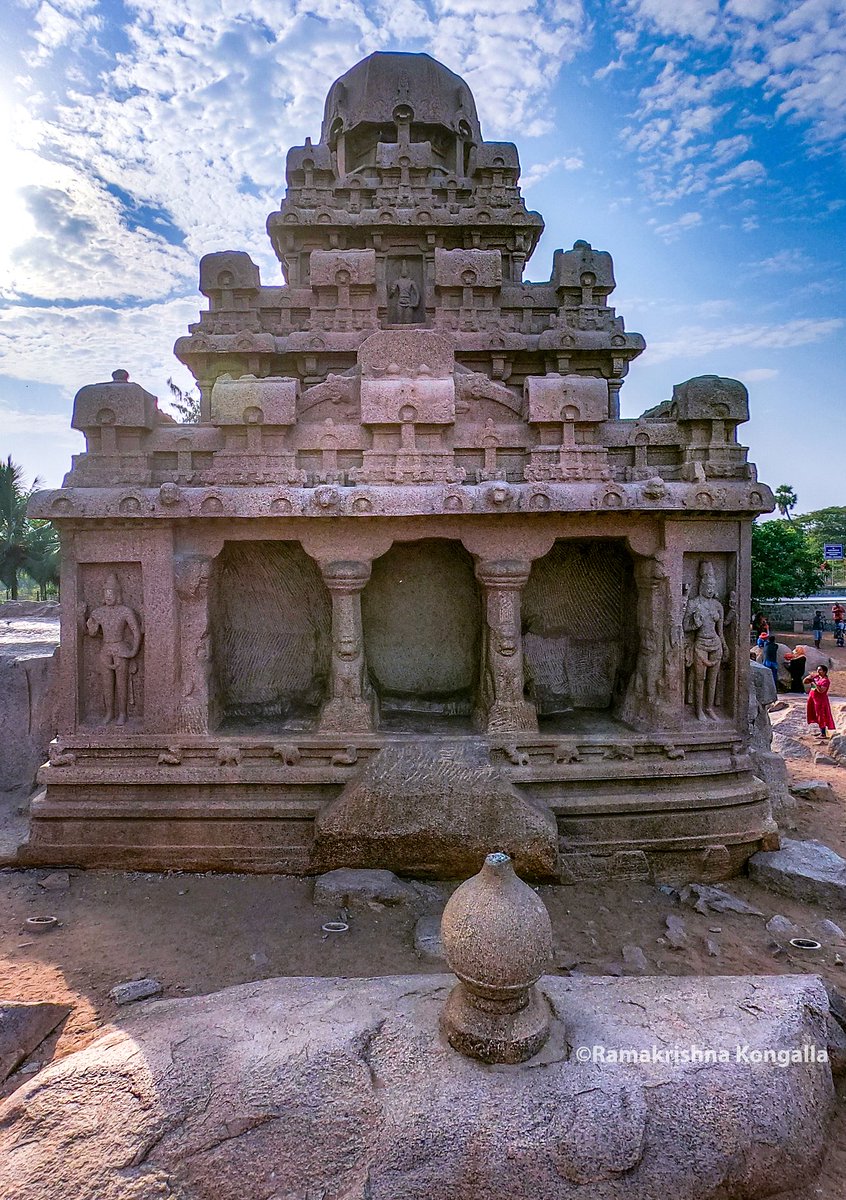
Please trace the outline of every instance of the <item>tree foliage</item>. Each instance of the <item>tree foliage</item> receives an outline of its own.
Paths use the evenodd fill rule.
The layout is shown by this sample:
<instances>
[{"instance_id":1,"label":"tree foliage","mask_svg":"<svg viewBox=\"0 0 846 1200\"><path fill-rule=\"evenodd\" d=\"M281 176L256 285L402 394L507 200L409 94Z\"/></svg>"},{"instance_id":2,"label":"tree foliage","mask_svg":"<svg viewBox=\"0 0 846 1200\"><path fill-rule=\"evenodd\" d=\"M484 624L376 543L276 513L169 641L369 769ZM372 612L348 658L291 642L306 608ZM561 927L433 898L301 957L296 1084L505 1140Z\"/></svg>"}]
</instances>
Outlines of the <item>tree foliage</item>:
<instances>
[{"instance_id":1,"label":"tree foliage","mask_svg":"<svg viewBox=\"0 0 846 1200\"><path fill-rule=\"evenodd\" d=\"M823 582L819 551L814 541L796 522L776 519L752 526L752 597L755 604L788 597L809 595L821 586Z\"/></svg>"},{"instance_id":2,"label":"tree foliage","mask_svg":"<svg viewBox=\"0 0 846 1200\"><path fill-rule=\"evenodd\" d=\"M197 424L201 418L201 397L192 389L186 392L176 384L172 378L168 378L167 385L171 393L171 405L176 411L179 416L181 423Z\"/></svg>"},{"instance_id":3,"label":"tree foliage","mask_svg":"<svg viewBox=\"0 0 846 1200\"><path fill-rule=\"evenodd\" d=\"M830 507L797 516L794 520L796 524L818 544L821 556L823 543L846 544L846 507Z\"/></svg>"},{"instance_id":4,"label":"tree foliage","mask_svg":"<svg viewBox=\"0 0 846 1200\"><path fill-rule=\"evenodd\" d=\"M38 585L41 598L46 600L48 587L59 583L59 548L58 537L49 522L29 520L25 514L30 495L41 485L37 478L29 490L24 485L23 469L8 456L5 462L0 463L0 582L8 591L12 600L18 599L20 574L25 574Z\"/></svg>"},{"instance_id":5,"label":"tree foliage","mask_svg":"<svg viewBox=\"0 0 846 1200\"><path fill-rule=\"evenodd\" d=\"M791 510L795 507L798 502L798 498L794 489L789 484L782 484L777 487L774 493L774 498L778 509L782 516L792 521Z\"/></svg>"}]
</instances>

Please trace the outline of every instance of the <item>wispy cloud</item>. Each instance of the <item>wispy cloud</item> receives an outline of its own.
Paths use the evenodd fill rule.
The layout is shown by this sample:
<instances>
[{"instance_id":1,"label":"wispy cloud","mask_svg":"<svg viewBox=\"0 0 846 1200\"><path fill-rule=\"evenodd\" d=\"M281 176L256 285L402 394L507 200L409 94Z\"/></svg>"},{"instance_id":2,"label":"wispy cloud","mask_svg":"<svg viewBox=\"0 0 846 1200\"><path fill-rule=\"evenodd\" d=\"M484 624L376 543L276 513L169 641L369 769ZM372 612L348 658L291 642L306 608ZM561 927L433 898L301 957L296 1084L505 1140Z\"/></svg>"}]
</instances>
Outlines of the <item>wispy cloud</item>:
<instances>
[{"instance_id":1,"label":"wispy cloud","mask_svg":"<svg viewBox=\"0 0 846 1200\"><path fill-rule=\"evenodd\" d=\"M545 162L533 164L522 173L521 184L524 189L531 187L557 170L562 169L566 171L576 171L584 168L584 160L578 156L560 156Z\"/></svg>"},{"instance_id":2,"label":"wispy cloud","mask_svg":"<svg viewBox=\"0 0 846 1200\"><path fill-rule=\"evenodd\" d=\"M839 318L812 319L808 318L779 323L769 324L728 325L720 327L690 326L679 329L672 339L651 342L645 363L655 365L677 358L693 358L711 355L718 356L729 349L740 347L783 350L787 346L800 346L824 341L846 326L846 320Z\"/></svg>"}]
</instances>

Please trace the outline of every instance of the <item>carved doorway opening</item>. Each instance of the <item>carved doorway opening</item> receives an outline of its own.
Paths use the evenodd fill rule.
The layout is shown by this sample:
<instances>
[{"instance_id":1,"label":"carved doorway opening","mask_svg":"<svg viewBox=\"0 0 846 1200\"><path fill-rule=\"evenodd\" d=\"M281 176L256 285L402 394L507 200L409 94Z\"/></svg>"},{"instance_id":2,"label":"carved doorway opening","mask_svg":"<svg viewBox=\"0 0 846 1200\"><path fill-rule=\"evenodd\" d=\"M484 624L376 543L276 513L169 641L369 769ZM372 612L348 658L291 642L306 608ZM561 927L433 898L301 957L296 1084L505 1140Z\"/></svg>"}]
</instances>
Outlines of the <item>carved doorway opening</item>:
<instances>
[{"instance_id":1,"label":"carved doorway opening","mask_svg":"<svg viewBox=\"0 0 846 1200\"><path fill-rule=\"evenodd\" d=\"M615 540L562 540L558 540L546 556L534 562L522 601L523 641L528 690L537 708L541 730L587 731L608 725L622 700L638 654L637 595L631 559L623 544Z\"/></svg>"},{"instance_id":2,"label":"carved doorway opening","mask_svg":"<svg viewBox=\"0 0 846 1200\"><path fill-rule=\"evenodd\" d=\"M378 696L383 727L390 730L421 732L470 732L479 676L482 623L482 604L471 557L459 542L445 539L427 539L395 545L374 562L370 579L362 594L362 607L365 647L371 680Z\"/></svg>"},{"instance_id":3,"label":"carved doorway opening","mask_svg":"<svg viewBox=\"0 0 846 1200\"><path fill-rule=\"evenodd\" d=\"M328 694L331 646L331 600L317 565L296 542L235 541L226 543L214 564L210 597L210 619L215 705L224 731L266 732L284 728L308 728L314 723Z\"/></svg>"}]
</instances>

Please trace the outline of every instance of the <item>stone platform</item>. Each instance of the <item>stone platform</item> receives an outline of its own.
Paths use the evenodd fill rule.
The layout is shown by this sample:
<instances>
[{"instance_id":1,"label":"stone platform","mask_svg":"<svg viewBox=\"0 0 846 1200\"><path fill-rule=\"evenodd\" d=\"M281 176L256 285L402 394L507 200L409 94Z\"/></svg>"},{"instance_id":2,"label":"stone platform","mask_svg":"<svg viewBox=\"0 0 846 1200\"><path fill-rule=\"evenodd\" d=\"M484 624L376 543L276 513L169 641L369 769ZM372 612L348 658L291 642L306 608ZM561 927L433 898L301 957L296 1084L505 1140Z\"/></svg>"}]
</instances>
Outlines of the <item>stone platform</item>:
<instances>
[{"instance_id":1,"label":"stone platform","mask_svg":"<svg viewBox=\"0 0 846 1200\"><path fill-rule=\"evenodd\" d=\"M377 979L274 979L202 997L153 1003L84 1050L46 1068L0 1108L0 1194L20 1200L144 1200L166 1195L183 1200L238 1200L258 1196L290 1200L461 1200L494 1196L502 1200L705 1200L798 1196L819 1170L834 1093L830 1068L824 1060L828 1003L821 981L811 976L658 979L544 978L540 986L553 1015L553 1034L541 1052L521 1066L487 1066L452 1051L438 1027L453 976L412 976ZM694 1046L723 1061L676 1063L673 1056ZM756 1060L765 1049L806 1059L786 1066ZM605 1062L583 1061L596 1047L605 1048ZM610 1062L615 1052L640 1061Z\"/></svg>"},{"instance_id":2,"label":"stone platform","mask_svg":"<svg viewBox=\"0 0 846 1200\"><path fill-rule=\"evenodd\" d=\"M721 729L689 726L664 738L611 728L593 735L526 734L495 740L466 737L428 739L376 734L349 739L309 734L230 738L182 735L177 745L168 738L114 733L108 746L79 735L64 738L38 776L44 790L32 800L30 838L17 855L20 863L158 870L175 869L312 873L338 866L386 867L411 875L457 877L473 873L494 844L511 850L520 864L521 823L511 846L508 819L493 826L491 813L470 811L460 780L444 781L441 767L476 749L489 763L492 776L512 791L516 806L527 801L551 816L558 828L557 862L522 864L520 870L530 877L565 880L625 878L708 881L730 877L760 846L772 845L773 827L764 790L730 724ZM369 819L365 809L353 832L361 850L315 853L315 827L357 783L376 754L424 745L432 765L415 822L408 815L414 802L400 767L391 781L390 812ZM446 846L436 858L397 849L401 837L425 841L431 832ZM470 840L475 847L473 862L458 861L457 850ZM432 798L443 792L440 809Z\"/></svg>"}]
</instances>

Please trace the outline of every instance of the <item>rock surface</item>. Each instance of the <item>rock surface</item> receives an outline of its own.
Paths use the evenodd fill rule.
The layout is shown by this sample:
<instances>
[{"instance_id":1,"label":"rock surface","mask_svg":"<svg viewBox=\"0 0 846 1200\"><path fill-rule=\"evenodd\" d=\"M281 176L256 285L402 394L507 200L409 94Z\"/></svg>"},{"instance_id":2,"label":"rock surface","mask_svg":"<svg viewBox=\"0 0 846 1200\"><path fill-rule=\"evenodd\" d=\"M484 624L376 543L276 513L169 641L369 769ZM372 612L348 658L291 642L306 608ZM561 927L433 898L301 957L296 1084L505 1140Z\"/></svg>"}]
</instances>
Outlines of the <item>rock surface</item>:
<instances>
[{"instance_id":1,"label":"rock surface","mask_svg":"<svg viewBox=\"0 0 846 1200\"><path fill-rule=\"evenodd\" d=\"M0 1001L0 1082L4 1081L15 1068L67 1017L71 1010L67 1005L47 1003L22 1003L11 1001Z\"/></svg>"},{"instance_id":2,"label":"rock surface","mask_svg":"<svg viewBox=\"0 0 846 1200\"><path fill-rule=\"evenodd\" d=\"M525 1066L489 1068L450 1050L437 1028L452 976L410 977L373 980L281 979L249 984L204 997L153 1003L81 1052L53 1064L16 1092L0 1110L0 1194L20 1200L243 1200L247 1197L330 1197L334 1200L457 1200L473 1196L512 1200L699 1199L730 1194L752 1200L808 1183L820 1163L834 1090L827 1063L781 1067L734 1062L735 1048L826 1046L828 1003L823 985L812 977L677 979L543 979L541 985L554 1015L552 1036L542 1052ZM689 1066L656 1062L621 1065L579 1061L574 1048L599 1046L641 1052L666 1043L670 1029L684 1030L680 1042L729 1051L729 1063Z\"/></svg>"},{"instance_id":3,"label":"rock surface","mask_svg":"<svg viewBox=\"0 0 846 1200\"><path fill-rule=\"evenodd\" d=\"M811 780L809 781L799 781L792 784L790 789L792 794L800 799L817 802L827 802L835 800L835 795L831 786L828 782L819 780Z\"/></svg>"},{"instance_id":4,"label":"rock surface","mask_svg":"<svg viewBox=\"0 0 846 1200\"><path fill-rule=\"evenodd\" d=\"M364 868L376 865L423 876L462 878L477 873L488 853L502 851L512 856L518 873L528 878L554 879L558 872L558 828L551 810L522 797L498 769L491 765L488 749L482 741L448 742L429 740L385 746L346 786L339 796L321 811L315 821L314 862Z\"/></svg>"},{"instance_id":5,"label":"rock surface","mask_svg":"<svg viewBox=\"0 0 846 1200\"><path fill-rule=\"evenodd\" d=\"M322 907L346 908L365 907L371 904L390 906L405 905L415 901L415 893L389 870L340 868L321 875L315 880L313 898L315 905Z\"/></svg>"},{"instance_id":6,"label":"rock surface","mask_svg":"<svg viewBox=\"0 0 846 1200\"><path fill-rule=\"evenodd\" d=\"M759 852L750 859L748 866L750 877L757 882L789 897L811 903L846 907L846 861L824 844L815 840L801 841L783 838L780 850L772 852Z\"/></svg>"},{"instance_id":7,"label":"rock surface","mask_svg":"<svg viewBox=\"0 0 846 1200\"><path fill-rule=\"evenodd\" d=\"M161 993L163 989L161 984L158 980L151 978L140 979L124 982L115 986L109 993L109 997L119 1006L148 999Z\"/></svg>"},{"instance_id":8,"label":"rock surface","mask_svg":"<svg viewBox=\"0 0 846 1200\"><path fill-rule=\"evenodd\" d=\"M445 953L440 928L440 918L429 916L423 916L417 921L414 931L414 948L417 955L425 961L436 963L445 964Z\"/></svg>"}]
</instances>

